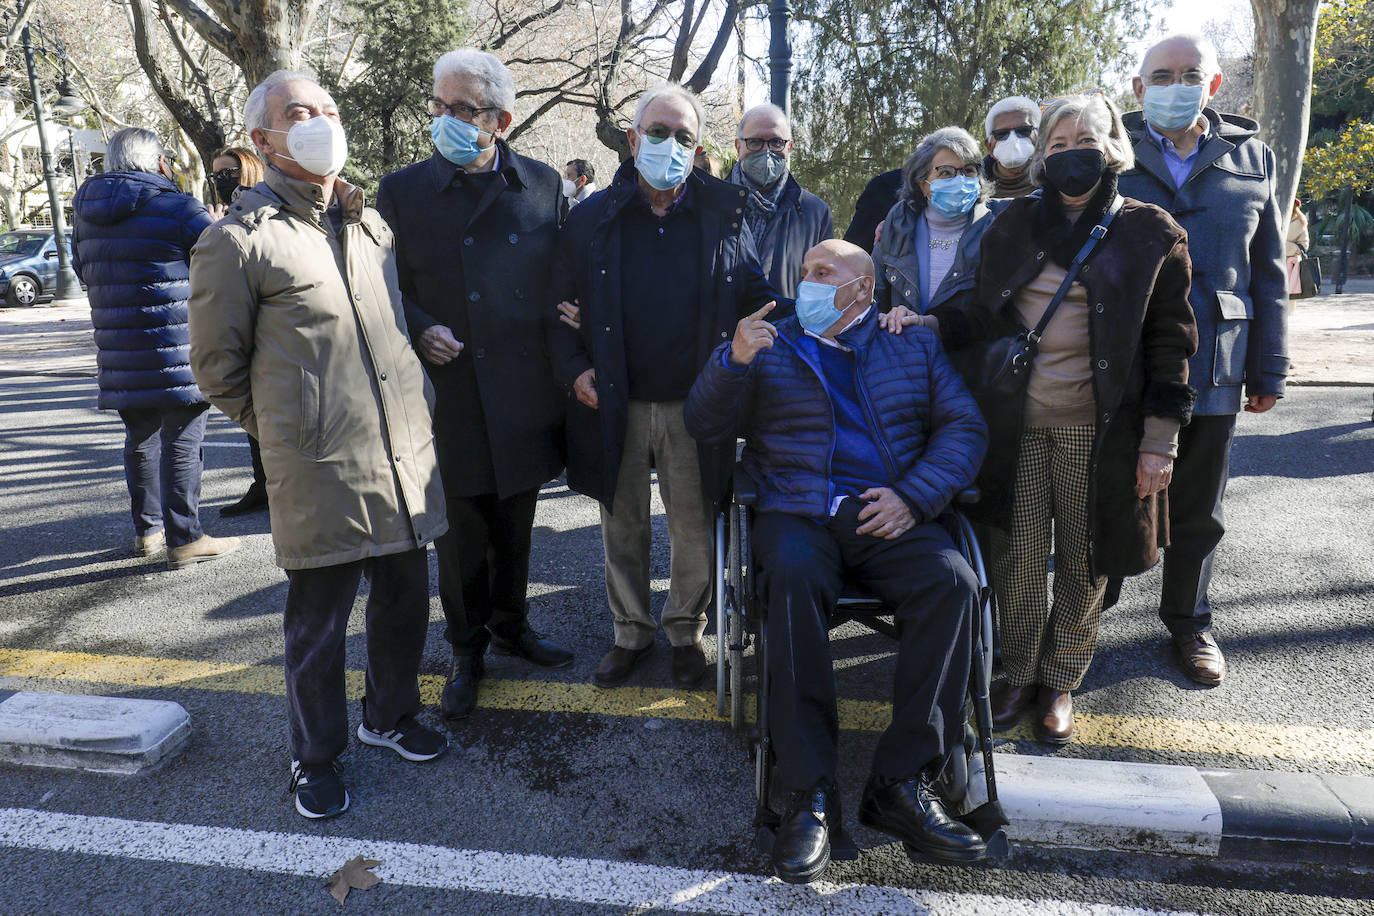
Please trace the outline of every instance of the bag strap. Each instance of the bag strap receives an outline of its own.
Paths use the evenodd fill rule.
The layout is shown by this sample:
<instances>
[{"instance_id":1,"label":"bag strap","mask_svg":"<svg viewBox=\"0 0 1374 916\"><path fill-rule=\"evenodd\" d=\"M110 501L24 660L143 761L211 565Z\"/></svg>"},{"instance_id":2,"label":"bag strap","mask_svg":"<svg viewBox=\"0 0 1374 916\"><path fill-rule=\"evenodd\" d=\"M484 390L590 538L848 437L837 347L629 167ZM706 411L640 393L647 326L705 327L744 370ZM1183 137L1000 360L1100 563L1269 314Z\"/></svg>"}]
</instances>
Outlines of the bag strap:
<instances>
[{"instance_id":1,"label":"bag strap","mask_svg":"<svg viewBox=\"0 0 1374 916\"><path fill-rule=\"evenodd\" d=\"M1106 235L1109 226L1122 206L1123 199L1121 195L1116 195L1099 222L1093 227L1088 238L1071 263L1061 284L1033 330L1028 333L1028 339L1032 342L1038 344L1052 317L1066 295L1068 290L1076 278L1082 265L1101 239Z\"/></svg>"}]
</instances>

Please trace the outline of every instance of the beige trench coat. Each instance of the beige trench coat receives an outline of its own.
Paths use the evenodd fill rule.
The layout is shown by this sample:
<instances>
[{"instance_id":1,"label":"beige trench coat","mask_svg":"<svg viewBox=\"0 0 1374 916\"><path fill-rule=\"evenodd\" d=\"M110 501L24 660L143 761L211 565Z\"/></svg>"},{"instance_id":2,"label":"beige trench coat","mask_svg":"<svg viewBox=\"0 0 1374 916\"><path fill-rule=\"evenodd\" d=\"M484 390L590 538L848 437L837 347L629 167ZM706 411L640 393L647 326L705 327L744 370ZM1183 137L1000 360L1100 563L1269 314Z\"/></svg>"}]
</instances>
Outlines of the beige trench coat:
<instances>
[{"instance_id":1,"label":"beige trench coat","mask_svg":"<svg viewBox=\"0 0 1374 916\"><path fill-rule=\"evenodd\" d=\"M192 251L190 313L191 364L199 385L212 403L259 440L266 475L276 562L285 569L317 568L410 550L427 544L448 528L431 425L434 393L408 338L398 285L392 233L374 209L364 207L362 191L338 180L335 187L344 215L337 234L324 208L321 188L270 169L264 182L241 193L224 217L205 231Z\"/></svg>"}]
</instances>

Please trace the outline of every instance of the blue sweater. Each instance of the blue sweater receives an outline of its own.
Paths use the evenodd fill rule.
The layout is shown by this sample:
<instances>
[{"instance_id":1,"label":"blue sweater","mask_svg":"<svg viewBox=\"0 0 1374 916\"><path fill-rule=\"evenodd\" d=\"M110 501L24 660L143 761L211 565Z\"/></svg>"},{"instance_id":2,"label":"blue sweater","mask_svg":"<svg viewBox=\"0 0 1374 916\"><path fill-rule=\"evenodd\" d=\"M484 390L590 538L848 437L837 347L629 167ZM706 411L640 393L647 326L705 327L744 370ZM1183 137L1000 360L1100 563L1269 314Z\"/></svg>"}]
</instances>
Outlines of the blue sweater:
<instances>
[{"instance_id":1,"label":"blue sweater","mask_svg":"<svg viewBox=\"0 0 1374 916\"><path fill-rule=\"evenodd\" d=\"M857 496L871 487L891 485L892 481L876 439L858 383L856 353L825 345L810 336L804 336L798 341L803 354L818 363L821 370L820 380L832 405L835 422L835 445L830 462L830 501L837 497Z\"/></svg>"},{"instance_id":2,"label":"blue sweater","mask_svg":"<svg viewBox=\"0 0 1374 916\"><path fill-rule=\"evenodd\" d=\"M93 176L80 187L74 199L73 265L87 286L98 353L99 408L107 409L180 407L205 401L190 369L187 308L190 251L203 230L212 222L204 206L160 174L125 170Z\"/></svg>"}]
</instances>

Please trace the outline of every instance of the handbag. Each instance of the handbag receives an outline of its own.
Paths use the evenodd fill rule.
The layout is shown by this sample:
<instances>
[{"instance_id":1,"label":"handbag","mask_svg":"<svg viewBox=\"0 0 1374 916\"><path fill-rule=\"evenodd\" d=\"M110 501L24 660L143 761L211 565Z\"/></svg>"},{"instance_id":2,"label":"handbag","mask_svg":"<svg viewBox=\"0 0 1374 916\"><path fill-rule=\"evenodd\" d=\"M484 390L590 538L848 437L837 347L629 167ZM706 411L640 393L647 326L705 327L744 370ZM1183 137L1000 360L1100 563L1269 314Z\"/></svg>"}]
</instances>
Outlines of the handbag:
<instances>
[{"instance_id":1,"label":"handbag","mask_svg":"<svg viewBox=\"0 0 1374 916\"><path fill-rule=\"evenodd\" d=\"M1297 245L1302 255L1299 264L1299 276L1301 292L1290 298L1301 299L1312 298L1320 294L1322 282L1320 259L1308 255L1307 250L1303 245Z\"/></svg>"}]
</instances>

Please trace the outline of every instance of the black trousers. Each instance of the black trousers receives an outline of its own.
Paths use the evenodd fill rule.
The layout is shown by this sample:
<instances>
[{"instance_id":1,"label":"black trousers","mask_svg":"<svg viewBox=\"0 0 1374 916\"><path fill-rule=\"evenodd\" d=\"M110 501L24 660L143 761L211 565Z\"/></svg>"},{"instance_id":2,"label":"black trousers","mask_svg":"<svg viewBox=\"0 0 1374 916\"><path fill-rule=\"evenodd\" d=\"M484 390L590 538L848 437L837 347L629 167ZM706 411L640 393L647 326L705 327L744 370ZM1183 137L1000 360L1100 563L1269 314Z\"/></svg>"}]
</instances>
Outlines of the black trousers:
<instances>
[{"instance_id":1,"label":"black trousers","mask_svg":"<svg viewBox=\"0 0 1374 916\"><path fill-rule=\"evenodd\" d=\"M345 642L349 617L362 575L366 574L371 584L366 609L367 662L364 705L366 723L375 730L388 731L404 716L417 714L420 708L418 675L429 617L428 563L425 549L314 569L288 570L289 587L284 621L286 686L289 721L289 744L293 759L306 763L323 763L334 759L346 748L349 736L345 681Z\"/></svg>"},{"instance_id":2,"label":"black trousers","mask_svg":"<svg viewBox=\"0 0 1374 916\"><path fill-rule=\"evenodd\" d=\"M1208 631L1212 625L1212 613L1208 593L1216 550L1224 534L1223 499L1229 474L1229 465L1236 420L1235 414L1195 417L1180 432L1179 451L1169 489L1170 546L1165 551L1159 617L1174 636Z\"/></svg>"},{"instance_id":3,"label":"black trousers","mask_svg":"<svg viewBox=\"0 0 1374 916\"><path fill-rule=\"evenodd\" d=\"M265 487L266 483L265 471L262 463L260 447L257 439L250 435L247 435L250 453L250 458L253 475L253 485L260 487Z\"/></svg>"},{"instance_id":4,"label":"black trousers","mask_svg":"<svg viewBox=\"0 0 1374 916\"><path fill-rule=\"evenodd\" d=\"M483 654L493 633L504 639L515 640L527 626L526 603L531 535L539 491L535 488L501 500L493 493L470 497L449 497L446 501L450 530L435 541L439 575L439 593L447 624L445 635L455 654Z\"/></svg>"},{"instance_id":5,"label":"black trousers","mask_svg":"<svg viewBox=\"0 0 1374 916\"><path fill-rule=\"evenodd\" d=\"M893 694L893 722L880 738L872 765L872 776L881 783L906 779L943 760L962 735L964 705L971 665L972 615L976 607L978 585L974 573L940 523L920 524L893 541L855 534L861 502L849 498L826 525L785 513L760 513L752 530L766 610L771 726L780 786L790 791L807 789L824 780L835 781L838 762L838 723L835 680L829 642L829 620L845 581L852 581L892 607L900 637Z\"/></svg>"}]
</instances>

